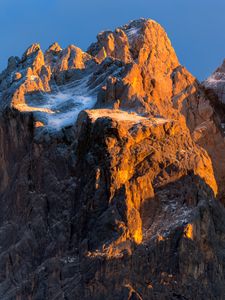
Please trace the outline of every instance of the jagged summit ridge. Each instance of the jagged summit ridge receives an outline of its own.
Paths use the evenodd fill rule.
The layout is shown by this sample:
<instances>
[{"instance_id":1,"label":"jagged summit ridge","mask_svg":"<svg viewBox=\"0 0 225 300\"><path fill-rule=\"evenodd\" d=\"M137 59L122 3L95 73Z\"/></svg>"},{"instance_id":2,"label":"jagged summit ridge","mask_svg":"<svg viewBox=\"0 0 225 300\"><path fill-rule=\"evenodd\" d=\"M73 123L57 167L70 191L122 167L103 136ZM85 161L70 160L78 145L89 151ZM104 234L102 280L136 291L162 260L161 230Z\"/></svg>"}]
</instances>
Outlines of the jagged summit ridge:
<instances>
[{"instance_id":1,"label":"jagged summit ridge","mask_svg":"<svg viewBox=\"0 0 225 300\"><path fill-rule=\"evenodd\" d=\"M117 84L127 89L127 93L116 92L114 102L121 98L121 108L135 110L139 112L150 112L150 108L145 103L146 91L153 88L152 84L156 82L154 78L154 70L149 68L159 62L162 68L155 76L164 77L159 79L162 83L168 80L165 75L166 69L172 70L177 67L178 61L169 40L161 26L152 20L140 19L115 30L115 32L103 32L98 35L98 42L92 45L87 53L72 44L63 50L57 43L52 44L44 54L39 44L34 44L26 50L21 59L17 58L11 58L7 68L0 76L0 85L2 92L2 101L3 107L10 106L21 111L33 112L37 122L48 125L49 120L55 117L61 119L62 110L57 106L72 108L70 103L74 104L74 115L67 124L75 122L77 114L82 109L89 108L96 103L98 98L98 106L113 106L108 90L114 89ZM87 96L93 98L87 106L85 104L80 106L81 99L87 99ZM75 87L72 93L72 83L68 93L65 93L68 82L73 82ZM59 99L62 95L61 103L52 101L49 107L49 99ZM132 98L131 104L125 103L123 99ZM106 66L109 73L104 74ZM162 46L157 42L162 39ZM151 56L145 56L148 52ZM135 94L139 96L135 100ZM37 100L33 101L34 95ZM101 53L105 54L100 58ZM151 78L148 73L152 73ZM56 125L57 121L52 123Z\"/></svg>"}]
</instances>

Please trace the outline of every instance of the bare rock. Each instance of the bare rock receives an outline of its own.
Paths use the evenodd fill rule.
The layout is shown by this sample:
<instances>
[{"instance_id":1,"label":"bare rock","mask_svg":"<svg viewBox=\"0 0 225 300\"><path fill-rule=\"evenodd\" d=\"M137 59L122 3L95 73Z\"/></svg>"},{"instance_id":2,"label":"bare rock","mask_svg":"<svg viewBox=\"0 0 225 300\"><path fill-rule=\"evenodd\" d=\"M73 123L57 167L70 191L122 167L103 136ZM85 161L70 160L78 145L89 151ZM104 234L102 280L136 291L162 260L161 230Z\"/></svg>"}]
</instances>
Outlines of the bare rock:
<instances>
[{"instance_id":1,"label":"bare rock","mask_svg":"<svg viewBox=\"0 0 225 300\"><path fill-rule=\"evenodd\" d=\"M204 87L180 64L173 48L163 28L153 20L139 19L112 31L101 32L86 53L74 45L63 49L56 43L52 44L44 54L39 44L34 44L26 50L21 59L13 57L9 59L8 66L0 75L0 249L0 298L4 300L15 299L139 299L223 299L225 292L224 283L225 269L224 260L225 210L219 199L223 198L225 177L224 112L221 88ZM216 76L224 71L222 65Z\"/></svg>"}]
</instances>

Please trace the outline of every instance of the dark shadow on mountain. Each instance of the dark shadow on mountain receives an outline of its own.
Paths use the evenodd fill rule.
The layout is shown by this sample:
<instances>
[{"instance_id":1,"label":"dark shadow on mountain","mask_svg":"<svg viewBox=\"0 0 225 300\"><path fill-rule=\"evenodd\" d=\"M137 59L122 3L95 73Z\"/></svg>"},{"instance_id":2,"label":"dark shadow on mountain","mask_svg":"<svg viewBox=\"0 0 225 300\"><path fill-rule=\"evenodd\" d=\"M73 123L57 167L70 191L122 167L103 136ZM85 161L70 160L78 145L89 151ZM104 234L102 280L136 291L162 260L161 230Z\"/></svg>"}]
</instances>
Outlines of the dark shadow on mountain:
<instances>
[{"instance_id":1,"label":"dark shadow on mountain","mask_svg":"<svg viewBox=\"0 0 225 300\"><path fill-rule=\"evenodd\" d=\"M213 191L200 177L190 173L186 176L155 191L155 197L145 201L142 207L142 214L144 239L142 244L134 246L133 251L131 255L125 251L121 258L105 257L99 253L91 257L82 257L81 262L81 271L83 280L88 288L83 296L86 299L150 299L154 300L161 299L223 299L225 291L224 282L225 267L224 263L225 255L224 251L225 243L224 237L225 233L225 209L213 196ZM193 232L187 232L192 228Z\"/></svg>"}]
</instances>

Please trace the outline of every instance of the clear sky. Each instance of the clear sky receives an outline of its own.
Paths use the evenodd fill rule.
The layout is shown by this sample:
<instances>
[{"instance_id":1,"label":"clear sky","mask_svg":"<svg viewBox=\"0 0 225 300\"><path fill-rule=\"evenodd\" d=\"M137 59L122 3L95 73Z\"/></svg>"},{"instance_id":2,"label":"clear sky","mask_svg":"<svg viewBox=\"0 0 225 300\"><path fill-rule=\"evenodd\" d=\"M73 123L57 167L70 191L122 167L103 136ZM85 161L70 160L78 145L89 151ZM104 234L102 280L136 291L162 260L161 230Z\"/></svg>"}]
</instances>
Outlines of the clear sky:
<instances>
[{"instance_id":1,"label":"clear sky","mask_svg":"<svg viewBox=\"0 0 225 300\"><path fill-rule=\"evenodd\" d=\"M0 0L0 70L5 67L9 56L14 55L21 55L29 45L35 42L41 43L43 49L46 49L52 42L57 41L64 47L70 44L74 44L86 51L89 44L94 41L98 32L107 29L113 29L118 26L122 25L133 19L137 19L141 17L151 18L159 22L166 30L170 38L180 60L181 64L185 65L191 72L201 80L205 78L219 65L225 57L225 0Z\"/></svg>"}]
</instances>

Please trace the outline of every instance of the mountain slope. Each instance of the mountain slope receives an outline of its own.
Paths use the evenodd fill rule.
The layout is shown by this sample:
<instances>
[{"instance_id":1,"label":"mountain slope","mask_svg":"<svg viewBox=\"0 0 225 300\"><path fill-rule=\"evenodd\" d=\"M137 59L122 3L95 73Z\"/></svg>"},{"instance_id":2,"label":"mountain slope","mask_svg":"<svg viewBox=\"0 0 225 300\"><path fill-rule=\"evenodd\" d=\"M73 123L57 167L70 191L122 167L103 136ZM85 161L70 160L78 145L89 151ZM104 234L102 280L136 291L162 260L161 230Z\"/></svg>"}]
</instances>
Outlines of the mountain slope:
<instances>
[{"instance_id":1,"label":"mountain slope","mask_svg":"<svg viewBox=\"0 0 225 300\"><path fill-rule=\"evenodd\" d=\"M222 299L225 293L224 282L225 269L224 256L225 210L215 196L223 197L223 182L224 171L216 157L219 150L217 141L223 145L223 137L218 120L219 115L212 97L180 63L163 28L153 20L139 19L113 31L101 32L86 53L72 45L64 49L54 42L44 54L37 43L27 49L21 58L10 57L7 68L0 76L0 199L2 208L0 212L0 298L5 300L12 299Z\"/></svg>"}]
</instances>

